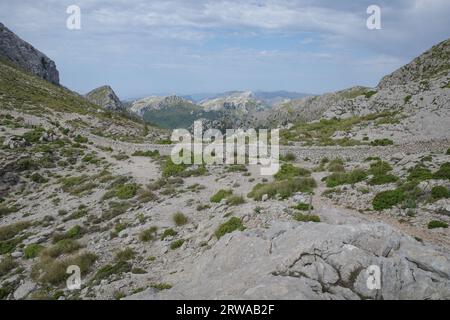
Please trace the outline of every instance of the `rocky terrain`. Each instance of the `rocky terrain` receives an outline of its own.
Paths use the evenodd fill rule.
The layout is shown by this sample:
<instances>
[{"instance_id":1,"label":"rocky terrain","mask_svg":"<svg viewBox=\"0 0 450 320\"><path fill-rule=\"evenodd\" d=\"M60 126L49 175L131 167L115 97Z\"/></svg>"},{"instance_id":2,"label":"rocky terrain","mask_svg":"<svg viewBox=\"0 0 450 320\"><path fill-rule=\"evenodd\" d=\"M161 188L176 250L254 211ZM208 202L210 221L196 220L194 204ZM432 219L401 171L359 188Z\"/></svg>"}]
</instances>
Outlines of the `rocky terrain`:
<instances>
[{"instance_id":1,"label":"rocky terrain","mask_svg":"<svg viewBox=\"0 0 450 320\"><path fill-rule=\"evenodd\" d=\"M170 158L170 132L144 122L124 112L116 112L32 74L9 62L0 62L0 299L374 299L450 299L450 147L448 125L449 100L448 73L436 72L417 75L400 76L387 77L377 89L356 88L290 103L291 121L284 120L281 112L270 119L272 125L282 126L281 168L275 176L261 176L258 165L175 165ZM73 265L80 267L82 282L81 290L68 290L66 268ZM374 267L380 271L380 284L375 288L367 285ZM163 99L153 99L150 104L157 111L164 110ZM418 61L443 57L428 53ZM446 42L431 50L447 51ZM172 97L165 102L185 102ZM446 66L436 61L431 66Z\"/></svg>"}]
</instances>

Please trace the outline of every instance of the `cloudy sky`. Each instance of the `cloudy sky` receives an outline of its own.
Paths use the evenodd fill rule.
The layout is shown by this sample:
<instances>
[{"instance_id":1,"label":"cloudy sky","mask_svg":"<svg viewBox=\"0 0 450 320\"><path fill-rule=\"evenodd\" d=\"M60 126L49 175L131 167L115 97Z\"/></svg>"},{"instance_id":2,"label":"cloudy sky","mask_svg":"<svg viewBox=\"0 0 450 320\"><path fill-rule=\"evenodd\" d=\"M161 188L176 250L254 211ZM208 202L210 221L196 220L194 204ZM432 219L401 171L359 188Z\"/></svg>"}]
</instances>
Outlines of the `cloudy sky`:
<instances>
[{"instance_id":1,"label":"cloudy sky","mask_svg":"<svg viewBox=\"0 0 450 320\"><path fill-rule=\"evenodd\" d=\"M341 89L354 85L375 86L382 76L396 69L433 45L450 37L450 0L200 0L16 0L0 0L0 21L19 35L56 61L63 84L82 93L104 84L111 84L122 99L162 93L169 94L173 93L184 94L233 90L287 90L311 93L319 93ZM369 30L366 26L368 5L380 5L382 12L382 30ZM81 30L66 29L67 7L74 4L81 8Z\"/></svg>"}]
</instances>

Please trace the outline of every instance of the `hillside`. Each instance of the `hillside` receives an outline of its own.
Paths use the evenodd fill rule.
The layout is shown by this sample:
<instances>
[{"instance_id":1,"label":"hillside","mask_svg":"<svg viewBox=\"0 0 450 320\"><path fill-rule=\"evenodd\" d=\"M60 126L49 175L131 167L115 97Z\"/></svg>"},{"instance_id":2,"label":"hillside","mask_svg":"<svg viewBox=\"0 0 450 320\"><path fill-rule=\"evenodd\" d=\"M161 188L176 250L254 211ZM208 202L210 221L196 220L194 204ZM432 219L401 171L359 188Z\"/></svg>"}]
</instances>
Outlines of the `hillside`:
<instances>
[{"instance_id":1,"label":"hillside","mask_svg":"<svg viewBox=\"0 0 450 320\"><path fill-rule=\"evenodd\" d=\"M103 86L93 90L87 94L86 93L86 98L92 103L100 106L107 110L114 111L118 112L125 111L125 107L124 106L113 90L110 86Z\"/></svg>"}]
</instances>

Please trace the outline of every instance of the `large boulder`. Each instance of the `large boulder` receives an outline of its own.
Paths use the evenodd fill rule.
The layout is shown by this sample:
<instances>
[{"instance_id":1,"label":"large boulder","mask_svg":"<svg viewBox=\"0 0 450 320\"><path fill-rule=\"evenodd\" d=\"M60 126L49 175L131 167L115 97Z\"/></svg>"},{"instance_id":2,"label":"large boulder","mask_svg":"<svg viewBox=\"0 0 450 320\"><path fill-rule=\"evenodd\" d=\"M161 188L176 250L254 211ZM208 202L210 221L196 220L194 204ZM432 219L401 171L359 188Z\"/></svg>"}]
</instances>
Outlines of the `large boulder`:
<instances>
[{"instance_id":1,"label":"large boulder","mask_svg":"<svg viewBox=\"0 0 450 320\"><path fill-rule=\"evenodd\" d=\"M0 57L6 59L27 71L32 73L43 79L48 81L59 86L59 73L54 62L44 54L33 47L33 46L21 39L1 23L0 24Z\"/></svg>"}]
</instances>

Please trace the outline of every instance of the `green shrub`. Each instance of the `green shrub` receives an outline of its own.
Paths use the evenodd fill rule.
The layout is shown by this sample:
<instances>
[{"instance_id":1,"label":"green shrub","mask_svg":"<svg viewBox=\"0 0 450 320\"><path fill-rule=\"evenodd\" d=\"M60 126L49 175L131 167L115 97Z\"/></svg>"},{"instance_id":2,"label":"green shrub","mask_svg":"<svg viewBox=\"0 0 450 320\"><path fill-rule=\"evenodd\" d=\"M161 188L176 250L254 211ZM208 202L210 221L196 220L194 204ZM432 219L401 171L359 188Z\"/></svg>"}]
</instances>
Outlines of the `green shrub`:
<instances>
[{"instance_id":1,"label":"green shrub","mask_svg":"<svg viewBox=\"0 0 450 320\"><path fill-rule=\"evenodd\" d=\"M405 200L405 194L402 190L398 189L394 190L390 190L378 193L375 197L372 202L374 210L380 211L386 209L390 208L400 203Z\"/></svg>"},{"instance_id":2,"label":"green shrub","mask_svg":"<svg viewBox=\"0 0 450 320\"><path fill-rule=\"evenodd\" d=\"M147 157L153 158L157 158L161 155L160 154L158 150L153 151L147 150L149 151L137 151L132 154L132 156Z\"/></svg>"},{"instance_id":3,"label":"green shrub","mask_svg":"<svg viewBox=\"0 0 450 320\"><path fill-rule=\"evenodd\" d=\"M174 164L172 160L170 158L166 160L162 170L162 173L163 177L169 177L178 176L187 169L187 165L183 164Z\"/></svg>"},{"instance_id":4,"label":"green shrub","mask_svg":"<svg viewBox=\"0 0 450 320\"><path fill-rule=\"evenodd\" d=\"M216 237L219 239L223 236L228 233L231 233L237 230L241 231L245 230L245 228L240 219L236 217L232 217L226 222L220 225L216 231L215 232Z\"/></svg>"},{"instance_id":5,"label":"green shrub","mask_svg":"<svg viewBox=\"0 0 450 320\"><path fill-rule=\"evenodd\" d=\"M177 232L170 228L168 229L166 229L163 233L161 237L161 240L163 240L168 237L173 237L177 235Z\"/></svg>"},{"instance_id":6,"label":"green shrub","mask_svg":"<svg viewBox=\"0 0 450 320\"><path fill-rule=\"evenodd\" d=\"M84 144L88 142L88 139L80 135L78 135L74 138L74 142L81 144Z\"/></svg>"},{"instance_id":7,"label":"green shrub","mask_svg":"<svg viewBox=\"0 0 450 320\"><path fill-rule=\"evenodd\" d=\"M369 91L365 93L364 96L368 99L370 99L373 95L377 94L377 91Z\"/></svg>"},{"instance_id":8,"label":"green shrub","mask_svg":"<svg viewBox=\"0 0 450 320\"><path fill-rule=\"evenodd\" d=\"M302 192L306 193L311 192L317 186L316 181L312 178L309 177L305 178L297 178L280 181L277 181L269 183L261 183L256 185L248 195L248 197L258 201L262 200L263 195L267 194L269 198L274 198L278 195L283 199L289 198L293 194L297 192Z\"/></svg>"},{"instance_id":9,"label":"green shrub","mask_svg":"<svg viewBox=\"0 0 450 320\"><path fill-rule=\"evenodd\" d=\"M300 203L295 206L292 208L302 211L306 211L310 210L310 205L306 203ZM311 209L312 211L313 207L311 204Z\"/></svg>"},{"instance_id":10,"label":"green shrub","mask_svg":"<svg viewBox=\"0 0 450 320\"><path fill-rule=\"evenodd\" d=\"M164 283L160 283L156 284L152 284L150 287L156 290L160 291L164 290L168 290L172 288L172 285Z\"/></svg>"},{"instance_id":11,"label":"green shrub","mask_svg":"<svg viewBox=\"0 0 450 320\"><path fill-rule=\"evenodd\" d=\"M428 180L433 178L433 175L431 171L427 168L422 167L422 166L419 165L409 170L409 174L407 178L408 181L423 181Z\"/></svg>"},{"instance_id":12,"label":"green shrub","mask_svg":"<svg viewBox=\"0 0 450 320\"><path fill-rule=\"evenodd\" d=\"M185 240L184 239L174 240L170 245L170 249L173 250L175 250L179 248L184 244Z\"/></svg>"},{"instance_id":13,"label":"green shrub","mask_svg":"<svg viewBox=\"0 0 450 320\"><path fill-rule=\"evenodd\" d=\"M155 240L157 232L157 230L158 230L156 226L154 226L142 231L139 235L139 240L143 242L147 242Z\"/></svg>"},{"instance_id":14,"label":"green shrub","mask_svg":"<svg viewBox=\"0 0 450 320\"><path fill-rule=\"evenodd\" d=\"M219 203L224 199L232 195L233 192L230 190L226 190L222 189L220 190L210 198L210 201L214 203Z\"/></svg>"},{"instance_id":15,"label":"green shrub","mask_svg":"<svg viewBox=\"0 0 450 320\"><path fill-rule=\"evenodd\" d=\"M109 205L109 210L103 212L101 217L100 219L104 221L106 220L110 220L116 217L125 213L130 207L130 203L126 202L110 202Z\"/></svg>"},{"instance_id":16,"label":"green shrub","mask_svg":"<svg viewBox=\"0 0 450 320\"><path fill-rule=\"evenodd\" d=\"M384 139L378 139L371 142L371 145L374 146L387 146L392 145L395 143L391 140L386 138Z\"/></svg>"},{"instance_id":17,"label":"green shrub","mask_svg":"<svg viewBox=\"0 0 450 320\"><path fill-rule=\"evenodd\" d=\"M443 228L448 228L448 224L444 222L436 220L435 220L428 222L428 229Z\"/></svg>"},{"instance_id":18,"label":"green shrub","mask_svg":"<svg viewBox=\"0 0 450 320\"><path fill-rule=\"evenodd\" d=\"M327 167L327 170L331 172L344 172L345 170L344 163L342 159L337 158L330 161Z\"/></svg>"},{"instance_id":19,"label":"green shrub","mask_svg":"<svg viewBox=\"0 0 450 320\"><path fill-rule=\"evenodd\" d=\"M315 215L307 215L300 213L296 213L293 217L296 221L303 222L315 222L317 223L321 221L319 216Z\"/></svg>"},{"instance_id":20,"label":"green shrub","mask_svg":"<svg viewBox=\"0 0 450 320\"><path fill-rule=\"evenodd\" d=\"M122 250L117 252L115 256L115 261L128 261L134 258L135 254L134 250L131 248L126 248Z\"/></svg>"},{"instance_id":21,"label":"green shrub","mask_svg":"<svg viewBox=\"0 0 450 320\"><path fill-rule=\"evenodd\" d=\"M244 197L236 195L232 195L226 198L227 204L227 205L234 206L236 206L245 203Z\"/></svg>"},{"instance_id":22,"label":"green shrub","mask_svg":"<svg viewBox=\"0 0 450 320\"><path fill-rule=\"evenodd\" d=\"M296 160L296 155L290 152L289 152L283 157L282 158L283 160L288 162L292 162Z\"/></svg>"},{"instance_id":23,"label":"green shrub","mask_svg":"<svg viewBox=\"0 0 450 320\"><path fill-rule=\"evenodd\" d=\"M29 143L37 143L45 131L43 128L37 128L23 134L22 137L24 139Z\"/></svg>"},{"instance_id":24,"label":"green shrub","mask_svg":"<svg viewBox=\"0 0 450 320\"><path fill-rule=\"evenodd\" d=\"M42 245L36 244L31 244L24 248L24 258L27 259L32 259L38 256L40 253L44 248Z\"/></svg>"},{"instance_id":25,"label":"green shrub","mask_svg":"<svg viewBox=\"0 0 450 320\"><path fill-rule=\"evenodd\" d=\"M434 179L445 179L450 180L450 163L448 162L443 164L442 164L440 168L433 176Z\"/></svg>"},{"instance_id":26,"label":"green shrub","mask_svg":"<svg viewBox=\"0 0 450 320\"><path fill-rule=\"evenodd\" d=\"M374 176L371 180L368 181L369 185L380 185L397 182L399 178L391 174L381 174L383 175L378 175Z\"/></svg>"},{"instance_id":27,"label":"green shrub","mask_svg":"<svg viewBox=\"0 0 450 320\"><path fill-rule=\"evenodd\" d=\"M312 173L310 171L305 169L296 167L291 164L283 164L277 174L274 176L276 180L283 180L296 177L303 176L308 176Z\"/></svg>"},{"instance_id":28,"label":"green shrub","mask_svg":"<svg viewBox=\"0 0 450 320\"><path fill-rule=\"evenodd\" d=\"M446 155L450 155L450 147L448 150L447 148Z\"/></svg>"},{"instance_id":29,"label":"green shrub","mask_svg":"<svg viewBox=\"0 0 450 320\"><path fill-rule=\"evenodd\" d=\"M138 192L140 188L139 185L135 184L124 184L126 185L118 186L116 189L115 193L116 197L122 200L129 199L135 197Z\"/></svg>"},{"instance_id":30,"label":"green shrub","mask_svg":"<svg viewBox=\"0 0 450 320\"><path fill-rule=\"evenodd\" d=\"M47 256L52 258L56 258L64 254L69 254L79 250L81 246L76 240L68 239L63 239L51 246L42 250L41 255L43 256Z\"/></svg>"},{"instance_id":31,"label":"green shrub","mask_svg":"<svg viewBox=\"0 0 450 320\"><path fill-rule=\"evenodd\" d=\"M375 163L372 163L370 166L369 173L373 175L382 175L387 173L393 170L392 166L388 163L383 161L379 161Z\"/></svg>"},{"instance_id":32,"label":"green shrub","mask_svg":"<svg viewBox=\"0 0 450 320\"><path fill-rule=\"evenodd\" d=\"M179 212L176 212L172 217L172 219L176 226L182 226L188 223L188 219L183 213Z\"/></svg>"},{"instance_id":33,"label":"green shrub","mask_svg":"<svg viewBox=\"0 0 450 320\"><path fill-rule=\"evenodd\" d=\"M431 193L433 199L437 199L448 198L450 197L450 192L446 187L442 186L436 186L432 188Z\"/></svg>"},{"instance_id":34,"label":"green shrub","mask_svg":"<svg viewBox=\"0 0 450 320\"><path fill-rule=\"evenodd\" d=\"M409 95L405 97L404 100L405 104L409 103L411 101L412 97L413 96Z\"/></svg>"},{"instance_id":35,"label":"green shrub","mask_svg":"<svg viewBox=\"0 0 450 320\"><path fill-rule=\"evenodd\" d=\"M126 261L120 260L119 260L114 265L108 264L100 268L96 273L93 279L93 281L98 281L109 278L113 275L119 275L123 273L130 272L132 268L132 265Z\"/></svg>"},{"instance_id":36,"label":"green shrub","mask_svg":"<svg viewBox=\"0 0 450 320\"><path fill-rule=\"evenodd\" d=\"M367 172L361 169L354 169L353 171L345 173L341 172L336 172L326 178L326 183L328 188L332 188L340 185L347 184L354 184L358 182L363 181L367 176Z\"/></svg>"}]
</instances>

